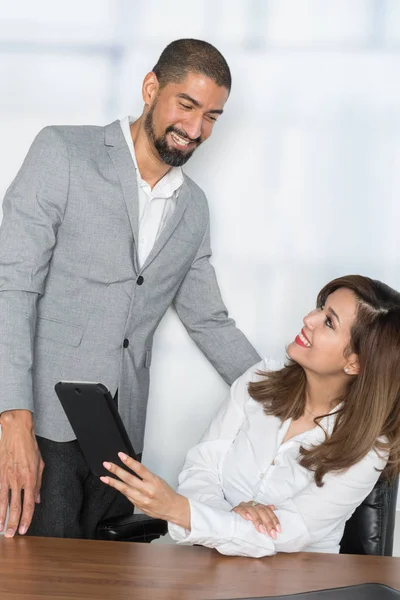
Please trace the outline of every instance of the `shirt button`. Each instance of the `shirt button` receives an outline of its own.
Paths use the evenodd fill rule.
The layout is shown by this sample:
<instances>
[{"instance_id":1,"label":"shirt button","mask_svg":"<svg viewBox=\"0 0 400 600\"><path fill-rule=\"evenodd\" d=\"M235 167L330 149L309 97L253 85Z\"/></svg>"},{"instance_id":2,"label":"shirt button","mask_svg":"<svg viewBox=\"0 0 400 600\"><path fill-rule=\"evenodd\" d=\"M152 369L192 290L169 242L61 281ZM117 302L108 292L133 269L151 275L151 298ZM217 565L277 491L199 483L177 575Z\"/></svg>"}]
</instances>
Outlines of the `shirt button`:
<instances>
[{"instance_id":1,"label":"shirt button","mask_svg":"<svg viewBox=\"0 0 400 600\"><path fill-rule=\"evenodd\" d=\"M260 475L260 479L263 479L264 477L264 473L261 473Z\"/></svg>"},{"instance_id":2,"label":"shirt button","mask_svg":"<svg viewBox=\"0 0 400 600\"><path fill-rule=\"evenodd\" d=\"M123 342L123 346L124 348L128 348L129 346L129 341L126 337Z\"/></svg>"},{"instance_id":3,"label":"shirt button","mask_svg":"<svg viewBox=\"0 0 400 600\"><path fill-rule=\"evenodd\" d=\"M144 278L140 275L137 279L137 281L136 281L138 285L142 285L144 281Z\"/></svg>"}]
</instances>

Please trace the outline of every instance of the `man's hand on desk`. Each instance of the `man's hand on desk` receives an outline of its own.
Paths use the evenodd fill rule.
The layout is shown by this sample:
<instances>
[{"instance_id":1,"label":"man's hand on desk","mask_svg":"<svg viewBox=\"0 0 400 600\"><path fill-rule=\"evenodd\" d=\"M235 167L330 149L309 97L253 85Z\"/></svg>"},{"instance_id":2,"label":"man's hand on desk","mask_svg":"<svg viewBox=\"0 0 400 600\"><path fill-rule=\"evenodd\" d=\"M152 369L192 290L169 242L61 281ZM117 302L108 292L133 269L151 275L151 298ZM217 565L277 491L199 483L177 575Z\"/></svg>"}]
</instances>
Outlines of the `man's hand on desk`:
<instances>
[{"instance_id":1,"label":"man's hand on desk","mask_svg":"<svg viewBox=\"0 0 400 600\"><path fill-rule=\"evenodd\" d=\"M276 506L270 505L266 505L253 501L243 502L231 510L247 520L251 520L255 528L261 533L267 534L275 540L277 536L277 533L281 533L281 528L280 523L274 512Z\"/></svg>"},{"instance_id":2,"label":"man's hand on desk","mask_svg":"<svg viewBox=\"0 0 400 600\"><path fill-rule=\"evenodd\" d=\"M140 479L114 464L105 462L103 466L118 478L104 477L100 478L103 482L124 494L136 507L149 516L166 520L176 524L190 531L190 506L187 498L177 493L161 478L155 475L139 462L122 453L118 454L124 464L138 475Z\"/></svg>"},{"instance_id":3,"label":"man's hand on desk","mask_svg":"<svg viewBox=\"0 0 400 600\"><path fill-rule=\"evenodd\" d=\"M7 508L10 501L10 509L7 530L4 537L13 537L17 530L22 535L26 533L32 520L35 504L40 502L40 489L44 464L39 451L33 428L32 412L25 410L11 410L2 412L0 422L2 429L2 435L0 441L0 531L3 531L6 518ZM21 493L23 489L23 506L21 506Z\"/></svg>"}]
</instances>

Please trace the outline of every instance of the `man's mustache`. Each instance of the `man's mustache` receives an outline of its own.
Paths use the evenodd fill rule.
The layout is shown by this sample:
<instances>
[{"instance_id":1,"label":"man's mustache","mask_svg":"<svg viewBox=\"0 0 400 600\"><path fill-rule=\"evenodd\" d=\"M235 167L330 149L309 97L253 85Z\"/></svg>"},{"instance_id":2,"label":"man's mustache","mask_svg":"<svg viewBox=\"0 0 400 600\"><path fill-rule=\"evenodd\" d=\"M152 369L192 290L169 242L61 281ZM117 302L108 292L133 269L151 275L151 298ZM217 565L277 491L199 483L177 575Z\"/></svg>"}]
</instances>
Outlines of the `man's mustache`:
<instances>
[{"instance_id":1,"label":"man's mustache","mask_svg":"<svg viewBox=\"0 0 400 600\"><path fill-rule=\"evenodd\" d=\"M198 145L201 143L201 136L198 137L194 139L187 135L187 133L182 130L180 130L171 124L165 131L165 135L166 134L170 132L174 132L175 133L184 139L190 142L194 143Z\"/></svg>"}]
</instances>

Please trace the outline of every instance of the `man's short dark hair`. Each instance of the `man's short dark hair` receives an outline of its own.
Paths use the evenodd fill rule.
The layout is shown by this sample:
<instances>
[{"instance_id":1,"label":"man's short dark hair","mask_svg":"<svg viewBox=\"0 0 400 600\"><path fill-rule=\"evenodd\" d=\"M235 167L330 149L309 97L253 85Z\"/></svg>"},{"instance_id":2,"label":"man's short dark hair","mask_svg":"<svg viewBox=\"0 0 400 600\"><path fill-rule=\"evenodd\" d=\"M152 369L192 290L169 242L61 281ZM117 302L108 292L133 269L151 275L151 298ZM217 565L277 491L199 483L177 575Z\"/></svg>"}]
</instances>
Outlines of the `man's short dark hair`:
<instances>
[{"instance_id":1,"label":"man's short dark hair","mask_svg":"<svg viewBox=\"0 0 400 600\"><path fill-rule=\"evenodd\" d=\"M161 89L169 83L179 83L185 79L190 72L202 74L210 78L219 86L225 87L229 92L231 88L231 75L229 67L224 57L214 46L207 42L195 39L180 39L170 43L164 50L153 70L157 77Z\"/></svg>"}]
</instances>

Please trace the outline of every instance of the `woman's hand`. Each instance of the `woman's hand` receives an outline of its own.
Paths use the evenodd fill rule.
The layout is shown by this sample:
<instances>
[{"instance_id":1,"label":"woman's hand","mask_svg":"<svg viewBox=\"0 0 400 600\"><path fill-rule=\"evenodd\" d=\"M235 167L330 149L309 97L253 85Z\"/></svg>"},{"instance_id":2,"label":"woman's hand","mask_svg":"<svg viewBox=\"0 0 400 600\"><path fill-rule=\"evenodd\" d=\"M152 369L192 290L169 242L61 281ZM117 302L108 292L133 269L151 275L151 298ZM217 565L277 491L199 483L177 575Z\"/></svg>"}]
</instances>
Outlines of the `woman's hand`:
<instances>
[{"instance_id":1,"label":"woman's hand","mask_svg":"<svg viewBox=\"0 0 400 600\"><path fill-rule=\"evenodd\" d=\"M113 463L103 462L104 467L119 479L106 476L100 477L101 481L123 493L133 505L149 516L166 520L190 530L190 506L187 498L177 493L161 478L155 475L139 462L121 452L117 455L125 465L137 474L139 478Z\"/></svg>"},{"instance_id":2,"label":"woman's hand","mask_svg":"<svg viewBox=\"0 0 400 600\"><path fill-rule=\"evenodd\" d=\"M279 520L274 512L276 506L272 505L265 505L252 501L248 502L242 502L232 510L247 520L251 520L256 530L262 533L270 535L274 539L276 539L277 534L282 532Z\"/></svg>"}]
</instances>

